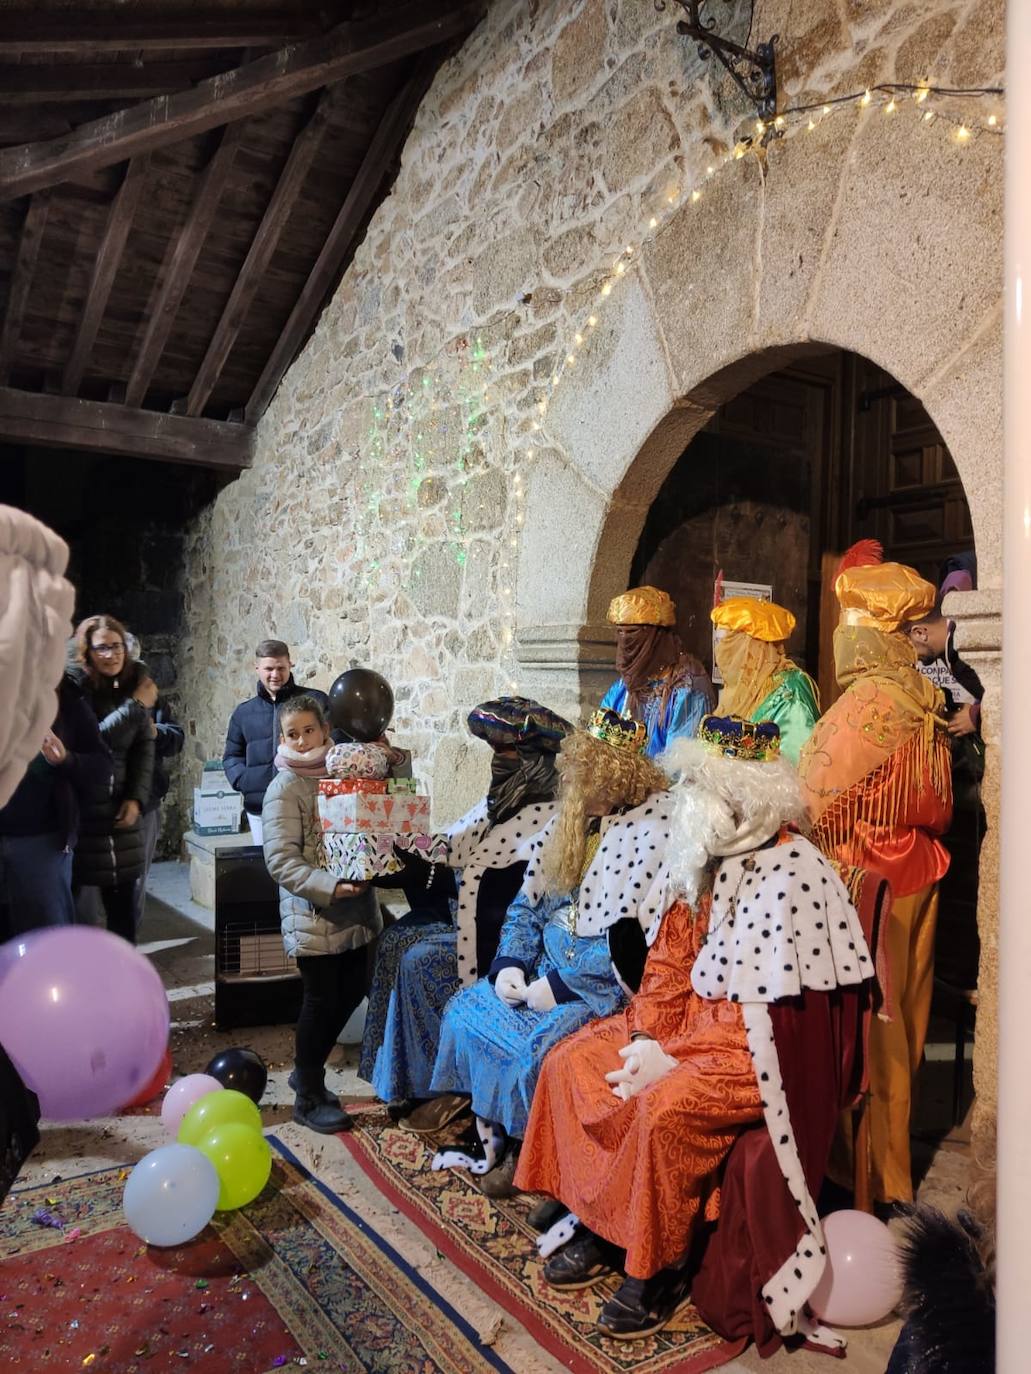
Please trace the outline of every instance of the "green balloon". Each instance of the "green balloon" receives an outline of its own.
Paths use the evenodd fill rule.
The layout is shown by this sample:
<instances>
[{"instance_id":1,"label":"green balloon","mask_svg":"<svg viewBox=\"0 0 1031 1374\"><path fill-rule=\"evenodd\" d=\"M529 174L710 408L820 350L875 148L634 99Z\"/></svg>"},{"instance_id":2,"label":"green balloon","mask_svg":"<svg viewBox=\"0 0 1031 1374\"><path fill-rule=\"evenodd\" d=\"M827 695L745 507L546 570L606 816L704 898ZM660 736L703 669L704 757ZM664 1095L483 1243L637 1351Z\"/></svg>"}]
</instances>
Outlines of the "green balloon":
<instances>
[{"instance_id":1,"label":"green balloon","mask_svg":"<svg viewBox=\"0 0 1031 1374\"><path fill-rule=\"evenodd\" d=\"M233 1123L240 1124L260 1133L262 1129L262 1120L258 1108L244 1093L230 1089L221 1089L210 1092L196 1102L183 1117L177 1136L179 1143L198 1147L201 1140L217 1127Z\"/></svg>"},{"instance_id":2,"label":"green balloon","mask_svg":"<svg viewBox=\"0 0 1031 1374\"><path fill-rule=\"evenodd\" d=\"M217 1206L218 1211L233 1210L244 1206L259 1195L267 1182L271 1171L271 1150L264 1136L249 1126L235 1121L216 1127L200 1141L197 1147L213 1164L220 1180L220 1191Z\"/></svg>"}]
</instances>

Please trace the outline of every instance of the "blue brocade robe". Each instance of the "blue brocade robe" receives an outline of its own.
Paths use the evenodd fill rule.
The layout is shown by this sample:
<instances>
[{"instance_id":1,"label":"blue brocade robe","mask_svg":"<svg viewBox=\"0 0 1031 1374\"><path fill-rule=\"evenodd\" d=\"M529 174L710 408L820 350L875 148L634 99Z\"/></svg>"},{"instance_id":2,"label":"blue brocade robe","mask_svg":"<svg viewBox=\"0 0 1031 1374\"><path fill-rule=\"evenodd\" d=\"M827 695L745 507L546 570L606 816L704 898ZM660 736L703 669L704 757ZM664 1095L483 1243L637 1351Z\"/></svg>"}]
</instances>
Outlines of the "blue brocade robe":
<instances>
[{"instance_id":1,"label":"blue brocade robe","mask_svg":"<svg viewBox=\"0 0 1031 1374\"><path fill-rule=\"evenodd\" d=\"M674 687L660 719L660 697L657 691L644 705L644 723L647 729L648 741L645 752L650 758L659 755L673 739L680 737L694 738L704 716L713 710L715 699L711 690L702 690L692 687ZM611 709L621 714L626 714L628 692L623 679L619 678L610 687L600 703L601 707Z\"/></svg>"},{"instance_id":2,"label":"blue brocade robe","mask_svg":"<svg viewBox=\"0 0 1031 1374\"><path fill-rule=\"evenodd\" d=\"M613 971L606 935L582 937L572 933L578 893L561 897L546 895L535 903L522 891L509 909L490 977L456 994L445 1008L431 1091L469 1094L475 1114L502 1126L508 1135L522 1139L541 1063L550 1048L594 1018L611 1015L625 1000ZM535 1012L524 1004L511 1009L495 993L491 980L505 967L521 967L528 983L547 976L558 1003L551 1011Z\"/></svg>"}]
</instances>

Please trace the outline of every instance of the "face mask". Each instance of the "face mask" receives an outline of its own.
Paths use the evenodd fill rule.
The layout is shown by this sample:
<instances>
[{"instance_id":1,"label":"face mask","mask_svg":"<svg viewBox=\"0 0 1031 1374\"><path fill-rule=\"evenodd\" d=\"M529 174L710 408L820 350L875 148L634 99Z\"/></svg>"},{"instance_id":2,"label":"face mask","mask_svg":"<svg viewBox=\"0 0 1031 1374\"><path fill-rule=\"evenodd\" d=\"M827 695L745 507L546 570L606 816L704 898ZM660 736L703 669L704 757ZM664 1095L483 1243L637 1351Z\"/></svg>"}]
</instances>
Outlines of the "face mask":
<instances>
[{"instance_id":1,"label":"face mask","mask_svg":"<svg viewBox=\"0 0 1031 1374\"><path fill-rule=\"evenodd\" d=\"M522 760L517 757L513 758L501 756L496 756L492 759L491 768L491 776L492 786L499 785L518 771L522 766Z\"/></svg>"}]
</instances>

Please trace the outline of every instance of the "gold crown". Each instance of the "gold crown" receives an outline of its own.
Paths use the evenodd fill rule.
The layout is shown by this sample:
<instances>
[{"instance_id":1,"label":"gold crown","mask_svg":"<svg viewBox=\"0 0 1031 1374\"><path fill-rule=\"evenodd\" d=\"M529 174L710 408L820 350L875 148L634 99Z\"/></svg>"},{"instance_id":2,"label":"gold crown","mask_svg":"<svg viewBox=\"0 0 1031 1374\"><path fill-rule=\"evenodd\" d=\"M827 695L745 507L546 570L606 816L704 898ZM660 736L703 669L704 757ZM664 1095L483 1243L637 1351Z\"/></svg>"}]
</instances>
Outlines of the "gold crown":
<instances>
[{"instance_id":1,"label":"gold crown","mask_svg":"<svg viewBox=\"0 0 1031 1374\"><path fill-rule=\"evenodd\" d=\"M587 726L587 733L612 747L636 753L643 752L647 743L647 731L644 725L630 716L621 715L611 709L599 708L592 715Z\"/></svg>"},{"instance_id":2,"label":"gold crown","mask_svg":"<svg viewBox=\"0 0 1031 1374\"><path fill-rule=\"evenodd\" d=\"M705 745L708 751L723 757L755 762L770 762L780 758L781 740L778 726L772 721L751 722L736 716L724 716L708 715L702 720L697 736Z\"/></svg>"}]
</instances>

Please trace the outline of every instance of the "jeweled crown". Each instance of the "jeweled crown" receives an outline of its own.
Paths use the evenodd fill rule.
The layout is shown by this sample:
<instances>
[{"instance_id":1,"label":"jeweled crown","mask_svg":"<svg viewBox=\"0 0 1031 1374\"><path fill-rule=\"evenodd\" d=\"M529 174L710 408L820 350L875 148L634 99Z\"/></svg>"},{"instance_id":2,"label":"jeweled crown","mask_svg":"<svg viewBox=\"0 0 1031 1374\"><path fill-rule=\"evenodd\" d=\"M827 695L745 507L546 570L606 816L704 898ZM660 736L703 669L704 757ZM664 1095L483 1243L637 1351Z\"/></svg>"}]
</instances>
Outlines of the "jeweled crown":
<instances>
[{"instance_id":1,"label":"jeweled crown","mask_svg":"<svg viewBox=\"0 0 1031 1374\"><path fill-rule=\"evenodd\" d=\"M607 708L599 708L592 715L586 728L589 734L612 747L636 753L643 752L647 742L647 729L642 723L629 716L625 716Z\"/></svg>"},{"instance_id":2,"label":"jeweled crown","mask_svg":"<svg viewBox=\"0 0 1031 1374\"><path fill-rule=\"evenodd\" d=\"M780 758L781 742L779 727L772 721L751 722L736 716L724 716L708 715L703 719L697 736L710 751L724 757L756 762L769 762Z\"/></svg>"}]
</instances>

